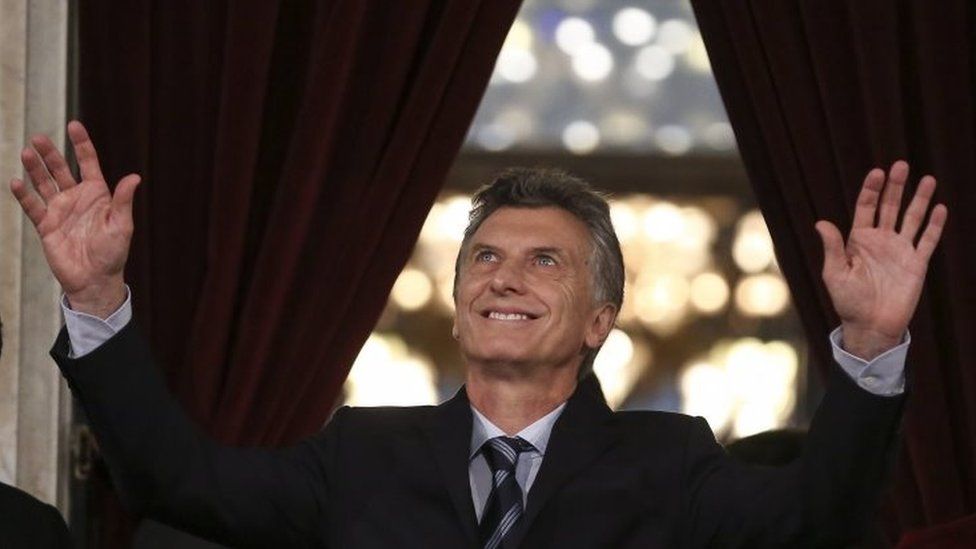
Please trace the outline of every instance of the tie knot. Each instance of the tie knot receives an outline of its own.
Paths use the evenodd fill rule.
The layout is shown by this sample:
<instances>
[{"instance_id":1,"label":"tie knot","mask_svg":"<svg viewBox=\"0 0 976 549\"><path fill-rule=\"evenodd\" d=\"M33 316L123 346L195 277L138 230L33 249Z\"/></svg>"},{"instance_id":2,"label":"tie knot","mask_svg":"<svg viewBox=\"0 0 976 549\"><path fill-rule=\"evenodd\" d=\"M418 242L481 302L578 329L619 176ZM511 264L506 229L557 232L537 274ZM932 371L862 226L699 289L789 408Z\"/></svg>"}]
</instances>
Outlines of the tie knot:
<instances>
[{"instance_id":1,"label":"tie knot","mask_svg":"<svg viewBox=\"0 0 976 549\"><path fill-rule=\"evenodd\" d=\"M519 437L510 437L500 436L487 440L483 447L483 452L490 467L494 472L502 469L509 470L514 470L519 455L534 448L531 443Z\"/></svg>"}]
</instances>

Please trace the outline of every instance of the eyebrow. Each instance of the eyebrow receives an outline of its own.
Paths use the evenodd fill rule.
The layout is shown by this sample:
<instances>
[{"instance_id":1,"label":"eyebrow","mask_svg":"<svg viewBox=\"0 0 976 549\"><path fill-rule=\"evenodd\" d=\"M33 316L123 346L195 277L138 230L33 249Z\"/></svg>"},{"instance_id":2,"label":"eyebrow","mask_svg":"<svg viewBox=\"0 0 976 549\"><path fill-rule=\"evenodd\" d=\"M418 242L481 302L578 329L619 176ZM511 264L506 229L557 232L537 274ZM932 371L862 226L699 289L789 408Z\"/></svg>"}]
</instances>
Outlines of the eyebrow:
<instances>
[{"instance_id":1,"label":"eyebrow","mask_svg":"<svg viewBox=\"0 0 976 549\"><path fill-rule=\"evenodd\" d=\"M531 253L536 254L548 254L555 255L561 257L566 255L563 249L557 247L547 246L537 247L530 249Z\"/></svg>"},{"instance_id":2,"label":"eyebrow","mask_svg":"<svg viewBox=\"0 0 976 549\"><path fill-rule=\"evenodd\" d=\"M474 254L481 251L497 251L497 248L494 246L480 242L475 242L470 245L469 250L469 254Z\"/></svg>"}]
</instances>

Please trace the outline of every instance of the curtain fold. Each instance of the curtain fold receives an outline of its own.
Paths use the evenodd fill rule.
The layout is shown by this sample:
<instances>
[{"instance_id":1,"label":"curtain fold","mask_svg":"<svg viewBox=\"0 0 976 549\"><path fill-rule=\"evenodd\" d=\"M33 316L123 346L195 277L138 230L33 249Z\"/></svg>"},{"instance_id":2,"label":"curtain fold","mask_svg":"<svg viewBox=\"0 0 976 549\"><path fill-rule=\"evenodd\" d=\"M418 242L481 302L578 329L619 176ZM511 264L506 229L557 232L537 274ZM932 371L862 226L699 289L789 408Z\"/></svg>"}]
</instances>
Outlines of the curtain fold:
<instances>
[{"instance_id":1,"label":"curtain fold","mask_svg":"<svg viewBox=\"0 0 976 549\"><path fill-rule=\"evenodd\" d=\"M939 249L933 257L921 302L910 328L913 340L909 354L910 398L904 422L904 444L896 462L893 486L881 512L888 542L894 542L902 531L943 523L976 512L976 472L973 443L976 438L976 308L976 247L969 236L976 228L970 213L976 204L976 122L974 104L976 97L976 6L965 0L891 2L880 0L693 0L693 6L746 168L775 243L777 255L811 344L811 362L822 371L830 359L825 336L838 321L820 279L822 249L813 225L817 219L831 219L847 232L863 175L874 166L888 167L896 158L907 158L913 170L906 201L922 173L932 173L940 180L935 199L948 205L951 214Z\"/></svg>"},{"instance_id":2,"label":"curtain fold","mask_svg":"<svg viewBox=\"0 0 976 549\"><path fill-rule=\"evenodd\" d=\"M352 362L384 307L390 287L409 256L421 225L463 140L491 74L494 61L520 5L519 0L424 0L403 3L378 0L199 2L193 0L112 2L96 0L79 3L79 110L92 135L110 181L132 171L144 175L135 208L136 231L126 274L132 289L136 318L148 333L174 392L197 422L220 441L248 445L285 445L318 430L332 409Z\"/></svg>"}]
</instances>

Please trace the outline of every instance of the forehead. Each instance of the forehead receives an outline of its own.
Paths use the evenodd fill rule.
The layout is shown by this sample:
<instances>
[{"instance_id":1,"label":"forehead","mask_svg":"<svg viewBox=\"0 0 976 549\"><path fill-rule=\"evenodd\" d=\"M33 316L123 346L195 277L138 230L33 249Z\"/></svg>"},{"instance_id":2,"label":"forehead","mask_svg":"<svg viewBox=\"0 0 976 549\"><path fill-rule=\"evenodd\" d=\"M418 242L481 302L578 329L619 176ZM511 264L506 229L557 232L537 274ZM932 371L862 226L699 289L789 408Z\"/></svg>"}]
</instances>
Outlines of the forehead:
<instances>
[{"instance_id":1,"label":"forehead","mask_svg":"<svg viewBox=\"0 0 976 549\"><path fill-rule=\"evenodd\" d=\"M529 208L525 207L501 207L484 220L471 239L473 243L497 246L505 244L518 245L529 247L553 247L582 252L589 249L591 241L589 229L583 222L570 212L556 207Z\"/></svg>"}]
</instances>

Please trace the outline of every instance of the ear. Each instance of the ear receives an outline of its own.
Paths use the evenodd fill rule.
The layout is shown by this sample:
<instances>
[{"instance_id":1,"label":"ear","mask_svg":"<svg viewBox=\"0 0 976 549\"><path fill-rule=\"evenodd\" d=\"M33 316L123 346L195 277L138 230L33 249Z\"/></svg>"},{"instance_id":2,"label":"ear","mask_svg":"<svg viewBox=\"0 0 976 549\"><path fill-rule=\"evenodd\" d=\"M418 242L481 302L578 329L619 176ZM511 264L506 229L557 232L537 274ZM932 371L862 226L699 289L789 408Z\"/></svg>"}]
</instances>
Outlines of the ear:
<instances>
[{"instance_id":1,"label":"ear","mask_svg":"<svg viewBox=\"0 0 976 549\"><path fill-rule=\"evenodd\" d=\"M453 320L451 333L453 338L456 340L460 339L459 338L459 332L457 324L457 316L455 315Z\"/></svg>"},{"instance_id":2,"label":"ear","mask_svg":"<svg viewBox=\"0 0 976 549\"><path fill-rule=\"evenodd\" d=\"M612 304L606 303L594 311L593 318L588 328L585 340L586 346L592 349L600 347L606 339L613 328L618 309Z\"/></svg>"}]
</instances>

